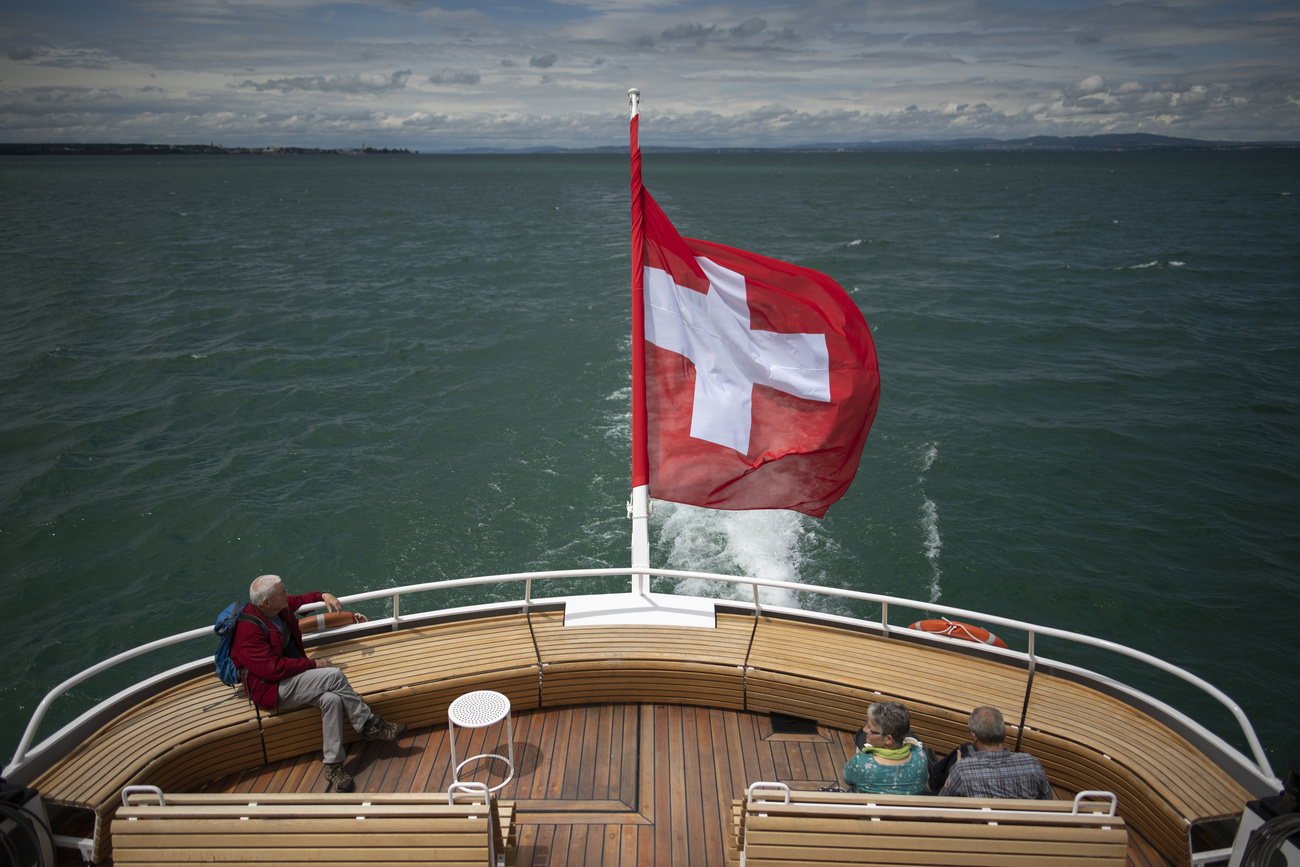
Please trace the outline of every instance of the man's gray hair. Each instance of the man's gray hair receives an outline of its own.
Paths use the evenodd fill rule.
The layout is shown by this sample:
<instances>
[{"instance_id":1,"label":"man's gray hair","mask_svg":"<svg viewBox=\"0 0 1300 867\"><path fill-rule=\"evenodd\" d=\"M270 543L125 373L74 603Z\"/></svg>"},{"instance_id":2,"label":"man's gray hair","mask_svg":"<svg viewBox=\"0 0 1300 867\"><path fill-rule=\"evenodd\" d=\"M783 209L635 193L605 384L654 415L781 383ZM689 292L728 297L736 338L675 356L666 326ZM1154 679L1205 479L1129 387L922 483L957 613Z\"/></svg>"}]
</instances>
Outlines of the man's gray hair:
<instances>
[{"instance_id":1,"label":"man's gray hair","mask_svg":"<svg viewBox=\"0 0 1300 867\"><path fill-rule=\"evenodd\" d=\"M1006 735L1006 728L1003 715L995 708L985 706L976 708L969 717L969 728L972 734L983 744L994 745L1004 743Z\"/></svg>"},{"instance_id":2,"label":"man's gray hair","mask_svg":"<svg viewBox=\"0 0 1300 867\"><path fill-rule=\"evenodd\" d=\"M260 606L268 601L275 592L277 587L283 583L280 576L272 574L264 574L255 579L252 583L249 590L250 600L255 606Z\"/></svg>"},{"instance_id":3,"label":"man's gray hair","mask_svg":"<svg viewBox=\"0 0 1300 867\"><path fill-rule=\"evenodd\" d=\"M896 745L901 745L904 739L910 733L910 714L904 705L898 702L884 701L874 703L869 706L867 715L869 724L884 735L891 735Z\"/></svg>"}]
</instances>

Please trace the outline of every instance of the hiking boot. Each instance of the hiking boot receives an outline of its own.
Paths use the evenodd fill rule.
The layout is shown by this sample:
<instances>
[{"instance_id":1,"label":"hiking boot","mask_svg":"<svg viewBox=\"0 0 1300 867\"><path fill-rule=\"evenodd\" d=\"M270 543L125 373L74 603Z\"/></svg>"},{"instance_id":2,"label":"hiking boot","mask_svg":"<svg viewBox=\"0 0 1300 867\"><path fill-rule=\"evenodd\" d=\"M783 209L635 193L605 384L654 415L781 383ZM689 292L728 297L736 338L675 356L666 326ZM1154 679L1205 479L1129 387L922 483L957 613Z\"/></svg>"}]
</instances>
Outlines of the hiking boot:
<instances>
[{"instance_id":1,"label":"hiking boot","mask_svg":"<svg viewBox=\"0 0 1300 867\"><path fill-rule=\"evenodd\" d=\"M327 781L333 785L336 792L343 793L353 792L355 786L353 778L343 767L343 762L324 764L324 775Z\"/></svg>"},{"instance_id":2,"label":"hiking boot","mask_svg":"<svg viewBox=\"0 0 1300 867\"><path fill-rule=\"evenodd\" d=\"M377 716L372 716L365 726L362 733L367 740L397 741L407 730L407 726L401 723L387 722Z\"/></svg>"}]
</instances>

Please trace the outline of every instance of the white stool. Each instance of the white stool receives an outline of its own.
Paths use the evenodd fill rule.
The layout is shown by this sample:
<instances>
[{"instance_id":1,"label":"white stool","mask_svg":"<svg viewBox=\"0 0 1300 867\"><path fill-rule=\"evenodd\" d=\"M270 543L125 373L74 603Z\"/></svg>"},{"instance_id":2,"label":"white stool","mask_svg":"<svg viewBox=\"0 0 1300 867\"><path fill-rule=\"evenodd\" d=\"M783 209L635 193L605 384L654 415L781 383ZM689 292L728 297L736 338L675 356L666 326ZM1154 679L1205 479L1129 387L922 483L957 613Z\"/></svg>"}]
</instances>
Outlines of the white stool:
<instances>
[{"instance_id":1,"label":"white stool","mask_svg":"<svg viewBox=\"0 0 1300 867\"><path fill-rule=\"evenodd\" d=\"M462 695L452 702L448 709L448 728L453 769L453 782L459 782L460 769L469 763L482 759L497 759L506 762L508 772L504 780L489 788L488 792L496 792L510 782L514 773L512 724L510 700L504 695L491 690L481 690ZM456 749L456 727L475 729L487 727L499 723L504 719L506 723L507 747L508 756L490 752L472 756L458 763Z\"/></svg>"}]
</instances>

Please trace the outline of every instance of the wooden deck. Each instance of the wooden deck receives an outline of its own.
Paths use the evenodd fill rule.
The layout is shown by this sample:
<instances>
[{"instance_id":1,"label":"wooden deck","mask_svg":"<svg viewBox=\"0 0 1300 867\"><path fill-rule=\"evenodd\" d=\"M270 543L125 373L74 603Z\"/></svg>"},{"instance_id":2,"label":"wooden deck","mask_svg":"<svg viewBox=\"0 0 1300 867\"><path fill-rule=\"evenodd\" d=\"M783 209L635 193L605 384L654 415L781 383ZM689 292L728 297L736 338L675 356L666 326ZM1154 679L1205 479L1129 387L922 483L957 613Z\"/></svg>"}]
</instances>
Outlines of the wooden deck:
<instances>
[{"instance_id":1,"label":"wooden deck","mask_svg":"<svg viewBox=\"0 0 1300 867\"><path fill-rule=\"evenodd\" d=\"M813 734L775 732L769 715L679 705L607 704L528 711L514 715L515 777L497 796L516 803L517 867L630 867L634 865L724 865L731 803L754 780L781 781L796 789L812 789L837 781L839 769L854 750L851 733L820 727ZM412 729L398 744L354 742L346 765L363 791L445 791L450 782L450 753L445 724ZM318 751L212 782L205 791L248 792L326 791ZM505 747L503 728L458 733L459 756ZM1168 863L1139 834L1130 834L1128 863L1134 867L1166 867ZM504 772L497 762L481 763L472 777L496 785Z\"/></svg>"}]
</instances>

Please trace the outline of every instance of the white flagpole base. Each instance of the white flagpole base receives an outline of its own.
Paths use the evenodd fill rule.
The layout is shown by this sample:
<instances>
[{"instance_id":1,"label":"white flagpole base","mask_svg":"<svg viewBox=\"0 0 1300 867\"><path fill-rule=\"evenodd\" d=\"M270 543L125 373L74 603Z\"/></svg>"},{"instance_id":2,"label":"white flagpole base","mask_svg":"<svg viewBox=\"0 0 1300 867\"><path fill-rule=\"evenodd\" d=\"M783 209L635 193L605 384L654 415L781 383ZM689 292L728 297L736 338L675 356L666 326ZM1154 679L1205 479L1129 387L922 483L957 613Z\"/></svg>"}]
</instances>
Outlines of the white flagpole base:
<instances>
[{"instance_id":1,"label":"white flagpole base","mask_svg":"<svg viewBox=\"0 0 1300 867\"><path fill-rule=\"evenodd\" d=\"M631 568L650 568L650 555L648 525L651 510L647 485L632 488L632 498L629 504L629 515L632 521ZM633 574L631 591L635 594L645 595L650 592L649 576L645 574Z\"/></svg>"}]
</instances>

